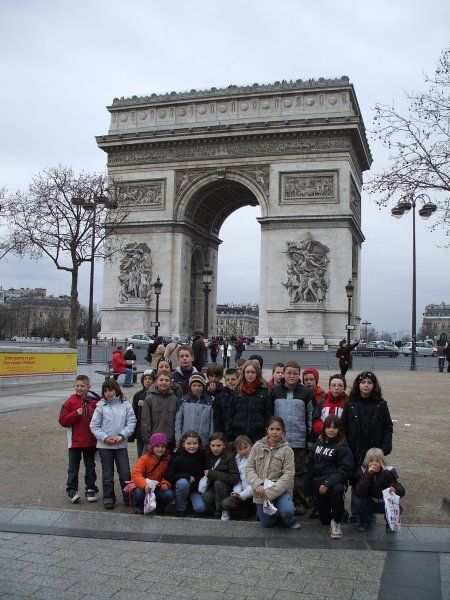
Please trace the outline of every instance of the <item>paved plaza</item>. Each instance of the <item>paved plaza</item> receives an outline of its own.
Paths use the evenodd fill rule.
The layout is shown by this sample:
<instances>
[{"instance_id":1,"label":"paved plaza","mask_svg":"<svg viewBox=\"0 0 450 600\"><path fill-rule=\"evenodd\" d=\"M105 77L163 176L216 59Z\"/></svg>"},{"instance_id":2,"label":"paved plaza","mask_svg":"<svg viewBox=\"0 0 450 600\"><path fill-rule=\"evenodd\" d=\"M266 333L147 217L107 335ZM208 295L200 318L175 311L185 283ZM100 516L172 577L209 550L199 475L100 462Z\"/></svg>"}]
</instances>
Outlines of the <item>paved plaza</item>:
<instances>
[{"instance_id":1,"label":"paved plaza","mask_svg":"<svg viewBox=\"0 0 450 600\"><path fill-rule=\"evenodd\" d=\"M0 599L30 598L55 599L132 599L165 598L306 600L343 599L450 600L450 517L441 507L443 494L448 488L448 471L441 462L449 445L449 426L448 394L450 375L435 373L379 373L394 421L394 461L406 488L404 523L400 534L386 534L381 522L367 534L360 534L354 524L344 524L342 540L331 540L326 527L302 517L302 530L264 529L255 521L237 521L223 522L204 517L142 516L131 514L127 508L118 506L113 514L103 511L101 503L70 505L65 496L66 457L65 433L56 423L59 407L69 394L71 387L68 383L17 388L0 391L0 462L3 477L0 492ZM79 367L79 372L91 373L95 390L103 378L92 373L96 367ZM428 481L435 482L428 500L419 490L428 487ZM432 460L433 452L428 451L436 443L438 460ZM321 371L322 384L326 387L328 372ZM408 466L406 458L414 447L416 451ZM135 449L130 448L130 462L135 460Z\"/></svg>"}]
</instances>

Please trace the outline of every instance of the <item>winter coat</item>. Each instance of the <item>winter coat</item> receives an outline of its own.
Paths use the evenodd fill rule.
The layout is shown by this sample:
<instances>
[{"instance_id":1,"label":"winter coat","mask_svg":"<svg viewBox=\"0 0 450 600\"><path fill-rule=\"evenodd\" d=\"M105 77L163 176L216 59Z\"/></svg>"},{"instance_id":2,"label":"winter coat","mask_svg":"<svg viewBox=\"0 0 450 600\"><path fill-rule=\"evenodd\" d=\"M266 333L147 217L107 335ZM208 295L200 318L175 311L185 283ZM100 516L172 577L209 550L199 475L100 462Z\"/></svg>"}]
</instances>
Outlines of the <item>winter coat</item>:
<instances>
[{"instance_id":1,"label":"winter coat","mask_svg":"<svg viewBox=\"0 0 450 600\"><path fill-rule=\"evenodd\" d=\"M219 432L226 433L226 422L228 409L232 398L234 394L233 390L225 386L221 392L215 396L213 407L214 431ZM233 441L233 439L229 439L229 441Z\"/></svg>"},{"instance_id":2,"label":"winter coat","mask_svg":"<svg viewBox=\"0 0 450 600\"><path fill-rule=\"evenodd\" d=\"M341 418L345 435L354 457L355 467L361 466L368 449L374 447L382 449L385 456L389 455L392 450L392 446L393 424L391 419L387 403L384 399L376 400L371 398L365 399L358 395L358 397L351 399L349 398L345 405Z\"/></svg>"},{"instance_id":3,"label":"winter coat","mask_svg":"<svg viewBox=\"0 0 450 600\"><path fill-rule=\"evenodd\" d=\"M123 374L127 369L131 368L127 361L119 350L115 350L112 355L112 368L113 372Z\"/></svg>"},{"instance_id":4,"label":"winter coat","mask_svg":"<svg viewBox=\"0 0 450 600\"><path fill-rule=\"evenodd\" d=\"M196 337L192 344L192 349L194 356L193 364L196 369L200 372L205 364L206 360L206 347L204 342L201 337Z\"/></svg>"},{"instance_id":5,"label":"winter coat","mask_svg":"<svg viewBox=\"0 0 450 600\"><path fill-rule=\"evenodd\" d=\"M273 404L271 391L264 385L260 385L253 394L248 395L243 392L239 393L237 392L231 397L226 419L226 436L229 440L233 440L240 435L247 435L253 443L263 437L265 433L267 420L273 415Z\"/></svg>"},{"instance_id":6,"label":"winter coat","mask_svg":"<svg viewBox=\"0 0 450 600\"><path fill-rule=\"evenodd\" d=\"M193 430L198 433L202 441L203 446L206 447L210 436L214 432L213 413L213 405L214 399L204 391L199 397L191 395L192 393L183 396L183 400L176 414L175 423L175 438L177 443L185 431L189 430Z\"/></svg>"},{"instance_id":7,"label":"winter coat","mask_svg":"<svg viewBox=\"0 0 450 600\"><path fill-rule=\"evenodd\" d=\"M288 389L284 383L279 383L273 387L272 392L274 400L274 415L283 418L286 430L285 437L292 448L305 448L308 440L312 425L313 403L313 394L307 387L299 382L294 389Z\"/></svg>"},{"instance_id":8,"label":"winter coat","mask_svg":"<svg viewBox=\"0 0 450 600\"><path fill-rule=\"evenodd\" d=\"M141 429L141 437L144 442L148 442L150 436L156 432L165 433L169 443L173 444L175 440L175 420L177 412L181 404L181 399L171 390L166 394L159 392L155 384L147 392L142 406Z\"/></svg>"},{"instance_id":9,"label":"winter coat","mask_svg":"<svg viewBox=\"0 0 450 600\"><path fill-rule=\"evenodd\" d=\"M329 439L325 442L318 441L309 451L308 458L307 475L305 481L305 496L312 496L314 491L317 490L320 485L324 485L329 488L336 484L345 484L353 473L353 458L352 453L347 443L343 443L339 444L336 439Z\"/></svg>"},{"instance_id":10,"label":"winter coat","mask_svg":"<svg viewBox=\"0 0 450 600\"><path fill-rule=\"evenodd\" d=\"M339 347L336 353L336 357L339 358L339 368L347 367L352 368L352 352L359 344L359 340L353 344Z\"/></svg>"},{"instance_id":11,"label":"winter coat","mask_svg":"<svg viewBox=\"0 0 450 600\"><path fill-rule=\"evenodd\" d=\"M256 493L256 488L264 483L267 478L276 484L265 490L266 497L270 500L274 500L286 492L292 495L293 490L295 469L294 460L294 452L285 439L277 447L271 447L267 442L267 436L253 445L245 470L246 478L253 490L253 501L257 504L262 504L264 499Z\"/></svg>"},{"instance_id":12,"label":"winter coat","mask_svg":"<svg viewBox=\"0 0 450 600\"><path fill-rule=\"evenodd\" d=\"M147 387L142 389L135 393L133 399L132 404L133 410L135 414L137 420L135 429L133 433L128 440L129 442L133 442L137 439L141 439L141 427L142 407L144 403L145 397L148 391Z\"/></svg>"},{"instance_id":13,"label":"winter coat","mask_svg":"<svg viewBox=\"0 0 450 600\"><path fill-rule=\"evenodd\" d=\"M136 424L136 418L131 404L122 398L115 397L110 401L102 399L98 402L90 424L90 428L92 432L97 439L97 448L102 449L117 449L126 448L128 443L128 438L134 431ZM104 440L109 437L117 435L121 435L123 438L121 442L111 445L104 444Z\"/></svg>"},{"instance_id":14,"label":"winter coat","mask_svg":"<svg viewBox=\"0 0 450 600\"><path fill-rule=\"evenodd\" d=\"M68 400L62 405L59 417L59 424L67 428L67 440L68 448L78 448L95 447L97 442L95 437L90 430L90 423L100 396L94 393L89 391L85 399L73 393ZM80 416L77 411L80 407L83 411Z\"/></svg>"},{"instance_id":15,"label":"winter coat","mask_svg":"<svg viewBox=\"0 0 450 600\"><path fill-rule=\"evenodd\" d=\"M239 480L239 474L233 454L225 454L224 456L218 457L213 456L209 457L207 456L205 460L206 465L205 467L208 471L208 478L209 482L208 487L210 487L212 482L217 481L221 481L229 485L230 492L233 485L237 484ZM215 466L216 461L220 459L220 462Z\"/></svg>"},{"instance_id":16,"label":"winter coat","mask_svg":"<svg viewBox=\"0 0 450 600\"><path fill-rule=\"evenodd\" d=\"M180 345L180 342L176 342L172 341L166 346L164 354L165 358L167 358L171 362L173 370L174 369L176 369L179 365L177 352Z\"/></svg>"},{"instance_id":17,"label":"winter coat","mask_svg":"<svg viewBox=\"0 0 450 600\"><path fill-rule=\"evenodd\" d=\"M358 468L354 474L353 479L354 486L353 491L357 496L364 497L370 497L376 499L383 499L383 490L391 486L395 488L397 495L401 497L405 496L405 489L398 479L398 475L396 471L391 465L377 473L371 473L362 467Z\"/></svg>"},{"instance_id":18,"label":"winter coat","mask_svg":"<svg viewBox=\"0 0 450 600\"><path fill-rule=\"evenodd\" d=\"M198 484L200 480L204 475L205 465L205 456L204 451L200 449L194 454L191 454L183 450L176 452L171 461L168 469L166 473L167 480L174 486L179 479L187 479L189 482L191 475L195 480L191 487L191 491L198 491Z\"/></svg>"},{"instance_id":19,"label":"winter coat","mask_svg":"<svg viewBox=\"0 0 450 600\"><path fill-rule=\"evenodd\" d=\"M236 465L239 473L240 481L234 485L232 491L239 494L242 500L246 500L252 497L253 494L251 486L247 480L245 470L249 457L242 457L238 454L236 454L235 459Z\"/></svg>"},{"instance_id":20,"label":"winter coat","mask_svg":"<svg viewBox=\"0 0 450 600\"><path fill-rule=\"evenodd\" d=\"M189 381L190 377L194 374L199 374L203 377L205 376L198 372L195 367L187 371L183 371L179 365L172 373L172 379L175 383L180 385L184 394L186 394L190 391L189 388Z\"/></svg>"},{"instance_id":21,"label":"winter coat","mask_svg":"<svg viewBox=\"0 0 450 600\"><path fill-rule=\"evenodd\" d=\"M313 415L313 421L312 425L313 429L313 435L316 440L322 430L323 422L328 415L335 415L341 418L345 403L346 395L344 393L337 398L333 397L332 393L329 390L326 394L324 399L314 408Z\"/></svg>"},{"instance_id":22,"label":"winter coat","mask_svg":"<svg viewBox=\"0 0 450 600\"><path fill-rule=\"evenodd\" d=\"M160 459L152 453L147 452L147 453L139 458L135 464L131 474L131 478L133 482L138 488L145 489L147 484L146 479L151 480L158 481L158 487L165 483L169 488L171 486L170 482L164 478L169 465L170 456L166 454Z\"/></svg>"}]
</instances>

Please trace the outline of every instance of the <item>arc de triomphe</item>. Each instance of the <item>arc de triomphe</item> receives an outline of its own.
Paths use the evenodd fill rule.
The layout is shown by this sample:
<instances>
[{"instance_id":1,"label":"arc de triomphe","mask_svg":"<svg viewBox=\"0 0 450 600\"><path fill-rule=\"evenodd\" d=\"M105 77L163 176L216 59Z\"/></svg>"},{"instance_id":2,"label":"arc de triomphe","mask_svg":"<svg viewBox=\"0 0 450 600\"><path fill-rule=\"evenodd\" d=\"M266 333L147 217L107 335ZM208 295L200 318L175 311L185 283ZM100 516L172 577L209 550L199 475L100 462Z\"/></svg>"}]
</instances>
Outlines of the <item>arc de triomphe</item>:
<instances>
[{"instance_id":1,"label":"arc de triomphe","mask_svg":"<svg viewBox=\"0 0 450 600\"><path fill-rule=\"evenodd\" d=\"M247 205L261 206L260 335L282 341L302 337L316 344L334 343L345 336L347 317L346 284L350 278L355 286L352 313L357 335L359 330L361 226L362 172L370 167L371 157L355 92L347 77L333 80L310 80L197 91L114 100L108 108L112 118L108 134L97 137L98 146L108 154L108 170L117 182L117 199L127 198L132 207L121 231L125 250L105 264L101 335L122 337L132 333L150 331L156 313L153 285L158 275L163 283L159 306L160 333L186 335L196 329L203 330L204 302L208 297L208 334L215 333L215 318L219 233L223 222L236 210ZM212 292L205 296L202 284L204 271L212 271ZM242 259L252 268L243 244Z\"/></svg>"}]
</instances>

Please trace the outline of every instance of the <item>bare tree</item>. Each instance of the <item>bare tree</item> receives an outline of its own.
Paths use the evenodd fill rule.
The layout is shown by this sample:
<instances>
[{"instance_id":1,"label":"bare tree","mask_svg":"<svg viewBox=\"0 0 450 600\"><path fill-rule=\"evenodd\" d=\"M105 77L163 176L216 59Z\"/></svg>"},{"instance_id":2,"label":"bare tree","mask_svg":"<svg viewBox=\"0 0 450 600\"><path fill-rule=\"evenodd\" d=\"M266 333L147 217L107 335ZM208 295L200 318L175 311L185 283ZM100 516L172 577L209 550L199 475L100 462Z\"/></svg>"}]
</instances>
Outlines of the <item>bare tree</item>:
<instances>
[{"instance_id":1,"label":"bare tree","mask_svg":"<svg viewBox=\"0 0 450 600\"><path fill-rule=\"evenodd\" d=\"M106 258L118 248L110 242L128 214L124 200L116 210L110 210L103 204L95 204L95 220L93 211L73 202L73 198L81 198L91 202L106 195L108 182L106 175L83 172L76 175L72 169L60 166L45 170L34 177L26 192L19 191L5 198L5 212L9 233L3 242L5 247L10 247L12 252L18 255L27 255L35 259L45 256L50 259L58 270L69 272L71 276L70 346L76 348L79 312L78 293L78 283L79 269L82 263L91 261L92 253L91 248L93 228L95 233L94 258ZM104 244L107 237L109 244Z\"/></svg>"},{"instance_id":2,"label":"bare tree","mask_svg":"<svg viewBox=\"0 0 450 600\"><path fill-rule=\"evenodd\" d=\"M428 89L421 93L405 94L408 104L407 114L398 113L393 106L377 104L375 108L374 127L374 136L382 142L389 152L390 167L371 177L365 187L379 205L387 205L391 200L396 201L402 196L408 196L420 193L433 193L432 199L438 206L437 219L434 226L443 225L446 229L449 236L450 220L450 207L449 202L450 177L450 47L442 52L433 77L424 76Z\"/></svg>"}]
</instances>

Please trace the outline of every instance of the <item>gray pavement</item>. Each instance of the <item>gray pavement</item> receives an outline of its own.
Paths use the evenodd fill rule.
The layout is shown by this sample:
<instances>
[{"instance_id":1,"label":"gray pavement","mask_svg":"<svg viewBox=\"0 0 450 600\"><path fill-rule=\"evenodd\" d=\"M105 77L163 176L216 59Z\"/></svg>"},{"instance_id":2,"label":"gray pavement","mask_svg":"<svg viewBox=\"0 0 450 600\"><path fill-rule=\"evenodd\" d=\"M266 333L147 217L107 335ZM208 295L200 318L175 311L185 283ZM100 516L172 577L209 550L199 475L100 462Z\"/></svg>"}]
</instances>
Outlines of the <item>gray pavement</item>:
<instances>
[{"instance_id":1,"label":"gray pavement","mask_svg":"<svg viewBox=\"0 0 450 600\"><path fill-rule=\"evenodd\" d=\"M304 523L301 530L293 531L280 528L264 529L255 521L221 521L197 517L178 519L172 516L145 516L72 509L66 510L0 507L0 599L31 598L80 600L86 598L147 599L156 594L159 599L174 598L222 599L323 600L328 599L379 600L450 600L450 528L408 525L399 534L386 534L381 522L367 534L361 534L353 524L344 524L342 540L330 540L327 528L313 522ZM10 388L0 392L0 412L64 401L72 389L71 383ZM80 366L79 371L91 375L94 388L98 389L104 378L94 372L98 365ZM33 490L28 490L25 482L20 482L29 498L33 506Z\"/></svg>"}]
</instances>

